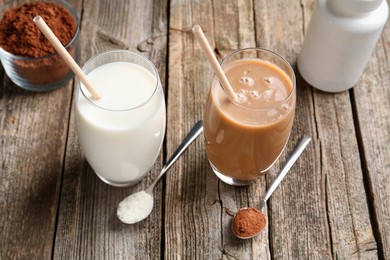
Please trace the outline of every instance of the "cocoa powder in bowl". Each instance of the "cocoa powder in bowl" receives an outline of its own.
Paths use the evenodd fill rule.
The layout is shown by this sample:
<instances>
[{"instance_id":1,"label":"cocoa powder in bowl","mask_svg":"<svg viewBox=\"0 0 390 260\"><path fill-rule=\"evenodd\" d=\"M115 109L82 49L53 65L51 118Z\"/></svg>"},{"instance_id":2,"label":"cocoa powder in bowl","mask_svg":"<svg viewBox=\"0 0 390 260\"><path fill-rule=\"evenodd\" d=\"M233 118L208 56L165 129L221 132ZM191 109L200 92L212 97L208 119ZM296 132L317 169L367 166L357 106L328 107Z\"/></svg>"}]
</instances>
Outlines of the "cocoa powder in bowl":
<instances>
[{"instance_id":1,"label":"cocoa powder in bowl","mask_svg":"<svg viewBox=\"0 0 390 260\"><path fill-rule=\"evenodd\" d=\"M79 24L77 16L73 8L64 0L46 2L40 1L25 3L22 1L13 1L13 6L4 9L2 18L0 22L0 34L1 60L7 74L14 83L25 89L37 91L43 91L53 89L62 85L74 75L61 57L57 54L52 46L39 29L33 22L33 18L37 15L41 16L61 42L67 49L73 58L78 61L80 54L80 50L78 36L78 30Z\"/></svg>"}]
</instances>

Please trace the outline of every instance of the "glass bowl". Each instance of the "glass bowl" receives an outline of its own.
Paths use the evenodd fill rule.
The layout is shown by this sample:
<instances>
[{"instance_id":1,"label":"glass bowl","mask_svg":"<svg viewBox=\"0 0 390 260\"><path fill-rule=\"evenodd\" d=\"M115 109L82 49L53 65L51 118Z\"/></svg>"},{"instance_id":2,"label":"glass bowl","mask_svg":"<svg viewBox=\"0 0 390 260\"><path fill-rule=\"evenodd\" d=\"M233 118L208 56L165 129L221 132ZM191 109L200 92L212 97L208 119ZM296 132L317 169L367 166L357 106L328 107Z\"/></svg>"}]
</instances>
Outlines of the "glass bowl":
<instances>
[{"instance_id":1,"label":"glass bowl","mask_svg":"<svg viewBox=\"0 0 390 260\"><path fill-rule=\"evenodd\" d=\"M8 77L18 86L27 90L39 92L53 90L64 85L73 77L73 73L63 59L56 53L36 58L24 57L15 55L7 51L0 47L0 52L1 62ZM6 11L12 8L19 7L25 3L38 2L47 2L54 3L67 9L74 18L76 22L76 31L72 38L65 47L77 63L80 59L80 46L79 35L80 23L76 11L69 3L64 0L56 0L52 1L40 0L9 0L0 6L0 14L1 20Z\"/></svg>"}]
</instances>

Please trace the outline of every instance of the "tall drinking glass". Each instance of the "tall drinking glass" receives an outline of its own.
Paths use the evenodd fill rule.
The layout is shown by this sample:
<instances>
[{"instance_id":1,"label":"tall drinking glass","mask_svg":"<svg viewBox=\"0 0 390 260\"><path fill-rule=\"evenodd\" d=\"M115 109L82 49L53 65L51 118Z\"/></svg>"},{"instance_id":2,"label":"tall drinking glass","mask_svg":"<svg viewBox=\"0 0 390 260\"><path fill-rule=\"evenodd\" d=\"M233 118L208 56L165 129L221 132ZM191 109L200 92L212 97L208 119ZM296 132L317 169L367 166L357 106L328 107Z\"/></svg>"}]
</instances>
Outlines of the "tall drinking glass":
<instances>
[{"instance_id":1,"label":"tall drinking glass","mask_svg":"<svg viewBox=\"0 0 390 260\"><path fill-rule=\"evenodd\" d=\"M84 66L83 70L96 88L100 91L103 97L98 100L94 99L80 81L76 82L75 108L76 122L80 145L89 164L101 180L113 186L127 186L132 185L140 181L152 167L160 151L165 134L166 120L166 112L163 92L158 73L155 67L150 61L139 54L123 50L116 50L102 53L91 58Z\"/></svg>"},{"instance_id":2,"label":"tall drinking glass","mask_svg":"<svg viewBox=\"0 0 390 260\"><path fill-rule=\"evenodd\" d=\"M270 169L282 152L289 138L294 118L296 102L295 77L293 70L287 61L276 53L265 49L255 48L238 49L229 55L220 63L237 96L236 100L231 100L225 93L216 76L213 78L206 106L204 117L204 131L206 152L211 166L215 174L224 182L233 185L246 185Z\"/></svg>"}]
</instances>

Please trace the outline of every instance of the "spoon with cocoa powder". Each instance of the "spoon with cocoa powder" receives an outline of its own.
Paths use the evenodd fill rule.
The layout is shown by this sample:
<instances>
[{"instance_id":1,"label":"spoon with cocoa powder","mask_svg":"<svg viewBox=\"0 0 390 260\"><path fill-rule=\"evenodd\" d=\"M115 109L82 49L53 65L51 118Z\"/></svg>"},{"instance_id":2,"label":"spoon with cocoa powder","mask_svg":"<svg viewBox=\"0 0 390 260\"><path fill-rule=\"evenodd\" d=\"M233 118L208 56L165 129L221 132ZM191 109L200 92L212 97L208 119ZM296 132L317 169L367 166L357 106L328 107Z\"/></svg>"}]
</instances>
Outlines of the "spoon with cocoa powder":
<instances>
[{"instance_id":1,"label":"spoon with cocoa powder","mask_svg":"<svg viewBox=\"0 0 390 260\"><path fill-rule=\"evenodd\" d=\"M266 202L280 183L285 176L289 171L311 140L311 138L305 135L303 135L290 155L287 160L286 163L264 195L260 202L260 210L253 207L243 208L238 211L234 216L232 220L232 230L235 236L241 239L248 239L253 237L259 234L265 228L266 224L266 219L263 211L266 205Z\"/></svg>"}]
</instances>

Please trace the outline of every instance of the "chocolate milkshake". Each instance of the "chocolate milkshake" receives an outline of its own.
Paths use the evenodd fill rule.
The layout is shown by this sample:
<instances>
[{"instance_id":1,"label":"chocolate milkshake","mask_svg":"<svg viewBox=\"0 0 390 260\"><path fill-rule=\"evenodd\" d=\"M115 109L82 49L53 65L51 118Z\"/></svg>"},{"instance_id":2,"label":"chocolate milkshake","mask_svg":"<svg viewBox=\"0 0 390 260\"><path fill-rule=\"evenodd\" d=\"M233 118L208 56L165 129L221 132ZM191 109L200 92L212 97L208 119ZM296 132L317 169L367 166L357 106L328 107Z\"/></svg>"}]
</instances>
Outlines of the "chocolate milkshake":
<instances>
[{"instance_id":1,"label":"chocolate milkshake","mask_svg":"<svg viewBox=\"0 0 390 260\"><path fill-rule=\"evenodd\" d=\"M224 70L229 81L237 95L237 99L233 101L229 99L216 78L213 80L205 110L204 123L206 150L208 158L217 176L227 183L237 185L244 185L255 179L269 169L280 155L289 137L294 119L295 105L295 79L291 67L285 66L290 70L286 71L277 65L259 58L244 58L234 60L225 64Z\"/></svg>"}]
</instances>

